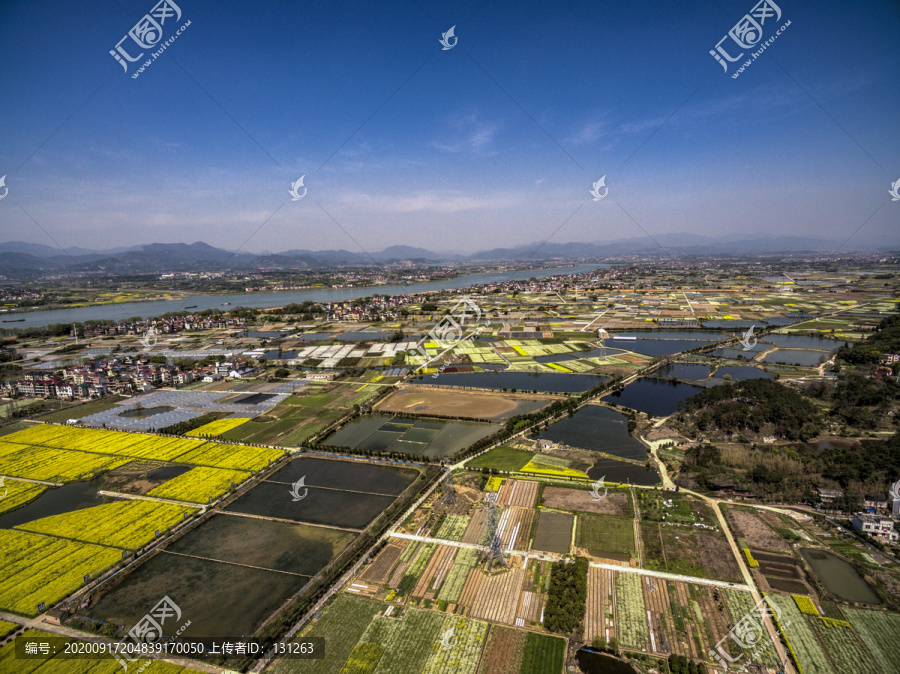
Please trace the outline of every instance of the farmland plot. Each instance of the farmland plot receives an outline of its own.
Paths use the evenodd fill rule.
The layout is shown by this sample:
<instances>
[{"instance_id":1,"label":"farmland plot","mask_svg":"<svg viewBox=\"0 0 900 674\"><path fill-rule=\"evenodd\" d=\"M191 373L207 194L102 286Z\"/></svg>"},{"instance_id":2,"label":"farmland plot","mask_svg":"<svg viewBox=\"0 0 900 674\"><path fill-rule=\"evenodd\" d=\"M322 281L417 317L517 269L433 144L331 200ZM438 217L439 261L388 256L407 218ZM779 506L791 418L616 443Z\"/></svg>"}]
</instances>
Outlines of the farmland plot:
<instances>
[{"instance_id":1,"label":"farmland plot","mask_svg":"<svg viewBox=\"0 0 900 674\"><path fill-rule=\"evenodd\" d=\"M41 495L48 488L42 485L18 481L9 481L5 483L6 494L0 501L0 514L16 509L24 505Z\"/></svg>"},{"instance_id":2,"label":"farmland plot","mask_svg":"<svg viewBox=\"0 0 900 674\"><path fill-rule=\"evenodd\" d=\"M205 504L211 499L215 499L229 490L233 484L237 486L251 476L249 472L214 468L201 466L193 469L161 485L150 491L149 495L161 498Z\"/></svg>"},{"instance_id":3,"label":"farmland plot","mask_svg":"<svg viewBox=\"0 0 900 674\"><path fill-rule=\"evenodd\" d=\"M584 548L593 556L603 557L606 552L614 555L613 559L619 559L624 556L633 556L635 551L634 538L634 524L632 520L589 514L582 514L577 518L576 537L576 546Z\"/></svg>"},{"instance_id":4,"label":"farmland plot","mask_svg":"<svg viewBox=\"0 0 900 674\"><path fill-rule=\"evenodd\" d=\"M519 550L527 550L534 517L534 510L516 507L510 507L505 511L501 520L501 542L504 550L514 549Z\"/></svg>"},{"instance_id":5,"label":"farmland plot","mask_svg":"<svg viewBox=\"0 0 900 674\"><path fill-rule=\"evenodd\" d=\"M448 514L437 532L431 537L443 540L456 541L462 541L464 534L469 523L470 517L460 515Z\"/></svg>"},{"instance_id":6,"label":"farmland plot","mask_svg":"<svg viewBox=\"0 0 900 674\"><path fill-rule=\"evenodd\" d=\"M490 632L484 650L478 674L520 674L527 633L523 631L502 627L498 625L491 625Z\"/></svg>"},{"instance_id":7,"label":"farmland plot","mask_svg":"<svg viewBox=\"0 0 900 674\"><path fill-rule=\"evenodd\" d=\"M483 509L473 511L473 513L462 539L462 542L467 543L482 544L486 543L487 527L487 511Z\"/></svg>"},{"instance_id":8,"label":"farmland plot","mask_svg":"<svg viewBox=\"0 0 900 674\"><path fill-rule=\"evenodd\" d=\"M431 656L433 647L440 638L442 626L447 616L433 612L410 609L405 615L400 627L393 632L389 641L383 644L384 652L374 674L420 674Z\"/></svg>"},{"instance_id":9,"label":"farmland plot","mask_svg":"<svg viewBox=\"0 0 900 674\"><path fill-rule=\"evenodd\" d=\"M452 636L449 640L451 648L445 648L440 642L433 644L430 656L423 670L423 674L448 674L452 672L459 672L463 674L474 674L478 664L488 626L485 622L455 616L446 618L441 628L441 634L447 634L452 628Z\"/></svg>"},{"instance_id":10,"label":"farmland plot","mask_svg":"<svg viewBox=\"0 0 900 674\"><path fill-rule=\"evenodd\" d=\"M878 663L886 671L895 672L900 671L900 618L897 614L851 608L845 608L844 611L848 619Z\"/></svg>"},{"instance_id":11,"label":"farmland plot","mask_svg":"<svg viewBox=\"0 0 900 674\"><path fill-rule=\"evenodd\" d=\"M31 521L16 528L23 530L47 535L122 548L135 549L154 539L156 530L163 532L197 511L193 508L169 504L133 500L115 502Z\"/></svg>"},{"instance_id":12,"label":"farmland plot","mask_svg":"<svg viewBox=\"0 0 900 674\"><path fill-rule=\"evenodd\" d=\"M441 586L436 597L439 600L454 603L458 602L459 598L470 572L477 562L478 551L470 548L461 548L457 554L452 567L448 573L447 578Z\"/></svg>"},{"instance_id":13,"label":"farmland plot","mask_svg":"<svg viewBox=\"0 0 900 674\"><path fill-rule=\"evenodd\" d=\"M571 541L571 534L574 517L569 514L541 511L539 515L537 527L532 547L535 550L565 554L569 552Z\"/></svg>"},{"instance_id":14,"label":"farmland plot","mask_svg":"<svg viewBox=\"0 0 900 674\"><path fill-rule=\"evenodd\" d=\"M476 618L512 625L514 624L524 577L524 569L519 568L488 575L476 570L475 574L481 576L478 583L474 601L471 605L470 615Z\"/></svg>"},{"instance_id":15,"label":"farmland plot","mask_svg":"<svg viewBox=\"0 0 900 674\"><path fill-rule=\"evenodd\" d=\"M121 559L121 551L117 549L57 539L11 530L0 530L0 556L3 560L3 575L0 581L0 609L34 617L38 614L38 604L45 603L47 607L66 596L82 585L85 575L95 576Z\"/></svg>"},{"instance_id":16,"label":"farmland plot","mask_svg":"<svg viewBox=\"0 0 900 674\"><path fill-rule=\"evenodd\" d=\"M531 623L540 623L543 610L543 599L541 594L535 592L525 591L522 595L517 617L515 622L516 626L523 627Z\"/></svg>"},{"instance_id":17,"label":"farmland plot","mask_svg":"<svg viewBox=\"0 0 900 674\"><path fill-rule=\"evenodd\" d=\"M836 624L827 625L824 621L818 618L807 618L808 623L825 650L826 655L832 664L832 669L843 674L869 674L875 672L883 671L887 674L891 670L880 670L852 628Z\"/></svg>"},{"instance_id":18,"label":"farmland plot","mask_svg":"<svg viewBox=\"0 0 900 674\"><path fill-rule=\"evenodd\" d=\"M503 485L498 496L498 504L516 506L526 508L531 508L534 506L538 491L539 483L535 482L509 479Z\"/></svg>"},{"instance_id":19,"label":"farmland plot","mask_svg":"<svg viewBox=\"0 0 900 674\"><path fill-rule=\"evenodd\" d=\"M631 495L627 490L619 490L609 489L605 498L595 502L590 491L550 486L546 486L542 493L542 505L551 508L566 510L574 510L599 514L617 516L630 518L634 516Z\"/></svg>"},{"instance_id":20,"label":"farmland plot","mask_svg":"<svg viewBox=\"0 0 900 674\"><path fill-rule=\"evenodd\" d=\"M282 659L275 664L272 671L276 674L291 674L298 672L313 674L332 674L338 672L376 615L384 607L381 603L343 594L339 594L325 610L322 617L313 623L298 636L297 641L309 636L323 636L329 644L322 659L302 660Z\"/></svg>"},{"instance_id":21,"label":"farmland plot","mask_svg":"<svg viewBox=\"0 0 900 674\"><path fill-rule=\"evenodd\" d=\"M587 608L585 618L585 641L590 644L596 636L602 636L608 639L616 637L615 624L612 618L614 614L614 601L615 572L595 567L589 567L588 576Z\"/></svg>"},{"instance_id":22,"label":"farmland plot","mask_svg":"<svg viewBox=\"0 0 900 674\"><path fill-rule=\"evenodd\" d=\"M362 580L374 583L384 583L389 575L391 570L399 559L403 549L399 546L394 544L389 544L381 551L361 576Z\"/></svg>"},{"instance_id":23,"label":"farmland plot","mask_svg":"<svg viewBox=\"0 0 900 674\"><path fill-rule=\"evenodd\" d=\"M737 624L747 615L753 616L755 620L759 621L759 611L756 607L752 597L749 593L726 589L722 589L719 594L724 593L731 620L730 625L732 627ZM773 666L777 665L777 655L767 631L754 647L757 657L755 661L761 664L768 664ZM780 609L786 602L776 602ZM788 599L792 606L794 606L792 600Z\"/></svg>"},{"instance_id":24,"label":"farmland plot","mask_svg":"<svg viewBox=\"0 0 900 674\"><path fill-rule=\"evenodd\" d=\"M803 614L791 598L771 594L767 596L781 609L780 624L789 643L795 654L804 674L830 674L834 671L829 665L822 649L815 637L814 633L804 618Z\"/></svg>"},{"instance_id":25,"label":"farmland plot","mask_svg":"<svg viewBox=\"0 0 900 674\"><path fill-rule=\"evenodd\" d=\"M616 583L616 605L617 625L621 644L642 650L647 650L649 643L649 634L646 611L640 575L626 572L618 572Z\"/></svg>"},{"instance_id":26,"label":"farmland plot","mask_svg":"<svg viewBox=\"0 0 900 674\"><path fill-rule=\"evenodd\" d=\"M411 593L412 595L421 597L429 594L433 596L435 588L439 588L444 581L449 571L458 548L440 544L428 563Z\"/></svg>"},{"instance_id":27,"label":"farmland plot","mask_svg":"<svg viewBox=\"0 0 900 674\"><path fill-rule=\"evenodd\" d=\"M551 672L555 673L562 671L565 656L566 640L557 637L529 632L526 638L526 642L520 674L543 674Z\"/></svg>"},{"instance_id":28,"label":"farmland plot","mask_svg":"<svg viewBox=\"0 0 900 674\"><path fill-rule=\"evenodd\" d=\"M650 652L669 654L673 652L667 630L663 622L669 612L669 600L667 584L665 580L644 575L642 582L649 626Z\"/></svg>"},{"instance_id":29,"label":"farmland plot","mask_svg":"<svg viewBox=\"0 0 900 674\"><path fill-rule=\"evenodd\" d=\"M400 582L396 588L404 592L409 592L415 587L419 577L420 577L437 547L437 543L425 543L413 559Z\"/></svg>"},{"instance_id":30,"label":"farmland plot","mask_svg":"<svg viewBox=\"0 0 900 674\"><path fill-rule=\"evenodd\" d=\"M67 482L85 479L129 463L130 459L105 455L43 447L31 447L24 445L9 443L0 443L0 474L31 479L58 482Z\"/></svg>"}]
</instances>

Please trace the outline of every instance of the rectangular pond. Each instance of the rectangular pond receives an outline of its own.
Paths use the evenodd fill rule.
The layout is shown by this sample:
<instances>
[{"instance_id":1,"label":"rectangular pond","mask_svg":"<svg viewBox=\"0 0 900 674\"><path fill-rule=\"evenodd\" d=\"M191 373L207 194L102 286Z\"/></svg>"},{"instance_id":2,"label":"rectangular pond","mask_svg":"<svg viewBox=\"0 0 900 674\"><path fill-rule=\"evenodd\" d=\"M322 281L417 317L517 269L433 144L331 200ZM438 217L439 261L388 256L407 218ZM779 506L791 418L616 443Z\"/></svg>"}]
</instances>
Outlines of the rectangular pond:
<instances>
[{"instance_id":1,"label":"rectangular pond","mask_svg":"<svg viewBox=\"0 0 900 674\"><path fill-rule=\"evenodd\" d=\"M628 419L621 413L604 406L590 404L581 408L571 417L567 417L551 425L539 433L538 438L544 439L578 448L604 452L618 457L642 461L647 459L647 449L641 442L630 435L628 431Z\"/></svg>"},{"instance_id":2,"label":"rectangular pond","mask_svg":"<svg viewBox=\"0 0 900 674\"><path fill-rule=\"evenodd\" d=\"M447 386L455 386L501 390L534 391L546 393L580 393L609 380L602 376L559 373L499 372L474 372L476 373L441 374L436 379L426 375L419 383Z\"/></svg>"},{"instance_id":3,"label":"rectangular pond","mask_svg":"<svg viewBox=\"0 0 900 674\"><path fill-rule=\"evenodd\" d=\"M419 473L414 469L389 466L379 466L366 463L300 456L268 478L267 481L292 484L305 476L305 486L320 487L398 496L416 479Z\"/></svg>"},{"instance_id":4,"label":"rectangular pond","mask_svg":"<svg viewBox=\"0 0 900 674\"><path fill-rule=\"evenodd\" d=\"M368 451L399 452L414 457L424 457L441 458L450 456L468 447L475 442L500 430L503 426L497 423L452 421L433 419L394 418L384 415L374 414L364 416L351 421L328 438L323 445L330 447L356 449Z\"/></svg>"},{"instance_id":5,"label":"rectangular pond","mask_svg":"<svg viewBox=\"0 0 900 674\"><path fill-rule=\"evenodd\" d=\"M691 385L680 382L672 382L665 380L642 378L628 385L622 390L604 397L604 401L613 403L658 416L668 416L678 411L678 403L702 391L701 387Z\"/></svg>"}]
</instances>

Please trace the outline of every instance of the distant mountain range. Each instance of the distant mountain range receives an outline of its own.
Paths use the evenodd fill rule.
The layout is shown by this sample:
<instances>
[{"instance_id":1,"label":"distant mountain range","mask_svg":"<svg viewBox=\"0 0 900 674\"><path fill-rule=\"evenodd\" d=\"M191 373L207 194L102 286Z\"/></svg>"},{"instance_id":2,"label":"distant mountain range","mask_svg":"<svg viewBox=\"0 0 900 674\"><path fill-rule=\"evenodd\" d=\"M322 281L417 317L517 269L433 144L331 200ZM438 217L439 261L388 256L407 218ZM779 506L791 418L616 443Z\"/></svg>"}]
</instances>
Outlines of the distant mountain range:
<instances>
[{"instance_id":1,"label":"distant mountain range","mask_svg":"<svg viewBox=\"0 0 900 674\"><path fill-rule=\"evenodd\" d=\"M57 273L98 272L118 274L176 271L256 270L265 269L302 269L309 270L394 264L425 265L498 261L513 262L560 260L601 260L636 254L680 257L726 255L828 254L836 251L841 244L840 240L812 237L782 237L747 239L706 237L690 234L670 234L605 242L533 243L506 248L496 248L469 254L441 253L400 244L370 253L342 250L319 250L293 249L275 253L232 252L200 242L192 243L153 244L98 250L73 247L65 249L16 241L0 243L0 272L10 278L23 278ZM897 250L896 246L885 246L882 250Z\"/></svg>"}]
</instances>

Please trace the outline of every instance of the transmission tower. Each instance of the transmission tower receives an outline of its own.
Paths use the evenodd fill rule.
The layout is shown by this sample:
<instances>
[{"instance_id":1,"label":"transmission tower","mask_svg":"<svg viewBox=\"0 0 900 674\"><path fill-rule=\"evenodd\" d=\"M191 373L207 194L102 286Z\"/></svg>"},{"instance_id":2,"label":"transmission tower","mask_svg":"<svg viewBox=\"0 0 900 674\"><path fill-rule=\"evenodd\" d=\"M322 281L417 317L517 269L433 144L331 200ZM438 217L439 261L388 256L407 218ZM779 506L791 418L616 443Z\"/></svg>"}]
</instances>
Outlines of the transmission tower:
<instances>
[{"instance_id":1,"label":"transmission tower","mask_svg":"<svg viewBox=\"0 0 900 674\"><path fill-rule=\"evenodd\" d=\"M500 533L498 531L497 507L491 502L488 506L488 520L487 529L490 541L488 550L482 552L482 560L487 559L488 563L488 571L492 569L495 562L499 562L504 568L509 568L503 553Z\"/></svg>"},{"instance_id":2,"label":"transmission tower","mask_svg":"<svg viewBox=\"0 0 900 674\"><path fill-rule=\"evenodd\" d=\"M445 473L442 484L442 492L441 503L444 505L452 505L456 503L456 493L452 483L452 471L448 469Z\"/></svg>"}]
</instances>

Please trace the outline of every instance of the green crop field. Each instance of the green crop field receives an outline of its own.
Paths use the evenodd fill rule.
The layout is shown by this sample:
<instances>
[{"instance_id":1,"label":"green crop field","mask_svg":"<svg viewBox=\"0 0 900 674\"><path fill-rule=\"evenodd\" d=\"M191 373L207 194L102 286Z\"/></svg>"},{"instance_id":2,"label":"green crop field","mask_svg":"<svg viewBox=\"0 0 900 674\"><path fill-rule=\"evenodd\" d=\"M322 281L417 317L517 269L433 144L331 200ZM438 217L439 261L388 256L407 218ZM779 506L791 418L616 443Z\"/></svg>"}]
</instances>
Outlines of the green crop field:
<instances>
[{"instance_id":1,"label":"green crop field","mask_svg":"<svg viewBox=\"0 0 900 674\"><path fill-rule=\"evenodd\" d=\"M483 455L469 461L466 465L469 468L479 469L487 467L499 470L510 471L518 471L528 463L534 455L534 453L505 447L499 447L490 451Z\"/></svg>"},{"instance_id":2,"label":"green crop field","mask_svg":"<svg viewBox=\"0 0 900 674\"><path fill-rule=\"evenodd\" d=\"M607 516L591 514L579 514L576 527L576 546L586 548L592 555L601 556L603 552L610 553L631 555L635 552L634 529L634 524L632 520Z\"/></svg>"},{"instance_id":3,"label":"green crop field","mask_svg":"<svg viewBox=\"0 0 900 674\"><path fill-rule=\"evenodd\" d=\"M551 672L561 672L564 664L566 641L560 638L529 632L526 638L525 648L521 666L520 674L543 674Z\"/></svg>"},{"instance_id":4,"label":"green crop field","mask_svg":"<svg viewBox=\"0 0 900 674\"><path fill-rule=\"evenodd\" d=\"M849 608L845 608L844 612L850 622L885 673L900 671L900 614Z\"/></svg>"},{"instance_id":5,"label":"green crop field","mask_svg":"<svg viewBox=\"0 0 900 674\"><path fill-rule=\"evenodd\" d=\"M272 670L275 674L290 674L302 672L306 674L332 674L339 672L374 617L384 607L381 603L343 594L339 594L325 610L323 616L298 636L297 641L307 636L322 636L326 642L325 657L311 660L285 659L279 660Z\"/></svg>"},{"instance_id":6,"label":"green crop field","mask_svg":"<svg viewBox=\"0 0 900 674\"><path fill-rule=\"evenodd\" d=\"M616 581L617 628L621 644L644 650L649 646L649 635L641 576L633 573L619 572Z\"/></svg>"}]
</instances>

